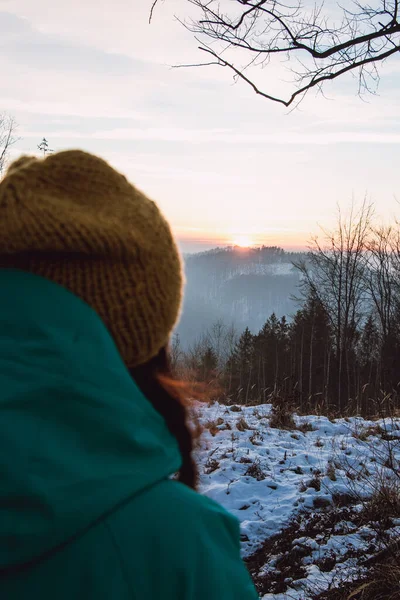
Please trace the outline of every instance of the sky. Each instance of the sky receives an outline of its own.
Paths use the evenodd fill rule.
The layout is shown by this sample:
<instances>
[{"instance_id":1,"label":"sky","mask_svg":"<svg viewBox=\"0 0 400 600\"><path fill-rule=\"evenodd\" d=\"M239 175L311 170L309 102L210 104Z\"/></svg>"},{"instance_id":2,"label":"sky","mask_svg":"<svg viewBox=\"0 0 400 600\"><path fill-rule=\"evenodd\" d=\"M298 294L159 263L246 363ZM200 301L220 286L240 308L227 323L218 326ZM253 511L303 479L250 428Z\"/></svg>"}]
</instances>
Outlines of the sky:
<instances>
[{"instance_id":1,"label":"sky","mask_svg":"<svg viewBox=\"0 0 400 600\"><path fill-rule=\"evenodd\" d=\"M52 149L82 148L106 158L136 185L157 202L170 221L184 251L192 252L233 243L279 245L289 249L303 249L320 226L333 227L338 203L344 211L353 200L359 203L366 197L375 204L377 214L386 221L400 216L399 164L400 160L400 60L396 58L382 66L379 94L360 100L352 76L325 87L325 98L311 93L294 112L256 96L247 85L234 82L228 70L217 67L173 69L172 65L201 61L194 37L174 17L190 17L187 0L166 0L158 5L152 25L147 24L152 0L71 0L57 3L51 0L0 0L0 59L1 71L0 110L16 117L20 139L13 149L13 157L22 153L39 154L37 146L44 136ZM260 82L281 86L286 74L275 68L256 72Z\"/></svg>"}]
</instances>

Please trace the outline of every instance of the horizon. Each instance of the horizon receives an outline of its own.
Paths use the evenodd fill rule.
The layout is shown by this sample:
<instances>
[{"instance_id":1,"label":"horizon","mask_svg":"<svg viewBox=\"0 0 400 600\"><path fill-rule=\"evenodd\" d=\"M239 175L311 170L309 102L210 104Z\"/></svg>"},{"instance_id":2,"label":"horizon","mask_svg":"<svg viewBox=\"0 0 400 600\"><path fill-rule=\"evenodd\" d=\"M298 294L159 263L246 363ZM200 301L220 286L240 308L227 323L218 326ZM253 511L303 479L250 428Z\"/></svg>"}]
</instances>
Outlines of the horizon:
<instances>
[{"instance_id":1,"label":"horizon","mask_svg":"<svg viewBox=\"0 0 400 600\"><path fill-rule=\"evenodd\" d=\"M189 241L187 244L187 248L193 248L193 250L189 249L185 250L182 242L178 240L178 244L180 247L181 251L184 256L200 254L215 251L231 250L234 251L258 250L264 248L277 248L282 250L287 253L308 253L308 247L293 248L287 247L285 248L279 245L280 244L274 245L265 244L246 246L233 244L227 245L198 247L195 243L191 244Z\"/></svg>"},{"instance_id":2,"label":"horizon","mask_svg":"<svg viewBox=\"0 0 400 600\"><path fill-rule=\"evenodd\" d=\"M246 243L244 238L241 242L239 238L213 238L209 237L193 238L193 239L182 237L177 234L177 240L178 244L183 254L195 254L212 250L233 248L242 249L255 249L263 247L278 247L287 252L305 252L309 249L307 244L301 245L285 244L280 242L278 238L268 239L263 240L259 239L255 242L250 241Z\"/></svg>"}]
</instances>

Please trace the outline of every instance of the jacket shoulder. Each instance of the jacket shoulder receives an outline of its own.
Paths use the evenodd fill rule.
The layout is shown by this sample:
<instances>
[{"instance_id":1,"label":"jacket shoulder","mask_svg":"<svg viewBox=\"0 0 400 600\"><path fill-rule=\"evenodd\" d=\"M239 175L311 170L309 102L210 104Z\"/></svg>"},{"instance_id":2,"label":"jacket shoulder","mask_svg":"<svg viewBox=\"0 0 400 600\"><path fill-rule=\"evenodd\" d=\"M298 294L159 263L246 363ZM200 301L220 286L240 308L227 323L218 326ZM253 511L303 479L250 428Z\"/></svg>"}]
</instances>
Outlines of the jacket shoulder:
<instances>
[{"instance_id":1,"label":"jacket shoulder","mask_svg":"<svg viewBox=\"0 0 400 600\"><path fill-rule=\"evenodd\" d=\"M131 583L133 598L137 597L134 592L138 583L143 597L181 598L185 600L202 600L206 597L212 600L238 599L245 600L258 598L240 555L239 522L222 507L210 499L197 493L177 481L167 480L155 485L127 502L108 518L106 524L111 534L127 577ZM170 589L170 595L164 595Z\"/></svg>"},{"instance_id":2,"label":"jacket shoulder","mask_svg":"<svg viewBox=\"0 0 400 600\"><path fill-rule=\"evenodd\" d=\"M210 527L220 527L219 536L225 535L239 548L239 540L240 532L238 520L230 514L220 505L211 499L196 492L181 483L171 480L165 480L149 488L128 501L110 516L106 523L118 538L120 543L132 544L131 528L135 526L136 540L139 533L145 537L157 533L160 545L175 546L175 550L179 552L179 544L190 540L192 535L201 533L207 537Z\"/></svg>"}]
</instances>

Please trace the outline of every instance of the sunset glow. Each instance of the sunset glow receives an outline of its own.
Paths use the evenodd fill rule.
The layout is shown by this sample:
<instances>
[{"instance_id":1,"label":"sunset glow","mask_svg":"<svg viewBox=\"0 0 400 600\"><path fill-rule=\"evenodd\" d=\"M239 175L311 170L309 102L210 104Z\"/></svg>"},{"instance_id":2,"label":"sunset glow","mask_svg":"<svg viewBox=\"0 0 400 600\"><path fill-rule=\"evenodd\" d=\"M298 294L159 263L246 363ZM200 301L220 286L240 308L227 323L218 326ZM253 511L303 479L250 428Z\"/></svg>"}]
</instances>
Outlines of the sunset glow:
<instances>
[{"instance_id":1,"label":"sunset glow","mask_svg":"<svg viewBox=\"0 0 400 600\"><path fill-rule=\"evenodd\" d=\"M254 245L254 243L249 236L245 235L239 235L233 242L234 245L237 246L244 248L250 247Z\"/></svg>"}]
</instances>

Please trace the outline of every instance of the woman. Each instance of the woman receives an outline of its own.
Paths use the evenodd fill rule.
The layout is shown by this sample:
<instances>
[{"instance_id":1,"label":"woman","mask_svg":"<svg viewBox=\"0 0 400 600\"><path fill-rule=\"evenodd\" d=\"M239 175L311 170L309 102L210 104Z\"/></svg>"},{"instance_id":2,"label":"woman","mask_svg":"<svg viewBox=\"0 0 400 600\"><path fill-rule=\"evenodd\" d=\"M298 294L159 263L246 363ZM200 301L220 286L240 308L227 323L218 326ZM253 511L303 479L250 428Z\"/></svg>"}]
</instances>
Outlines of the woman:
<instances>
[{"instance_id":1,"label":"woman","mask_svg":"<svg viewBox=\"0 0 400 600\"><path fill-rule=\"evenodd\" d=\"M39 160L25 156L14 163L0 185L0 591L1 600L129 600L229 600L246 600L258 597L239 555L239 524L217 504L195 492L196 470L192 457L192 439L183 405L168 378L166 347L181 306L182 278L180 258L169 227L156 206L103 160L80 151L66 151Z\"/></svg>"}]
</instances>

